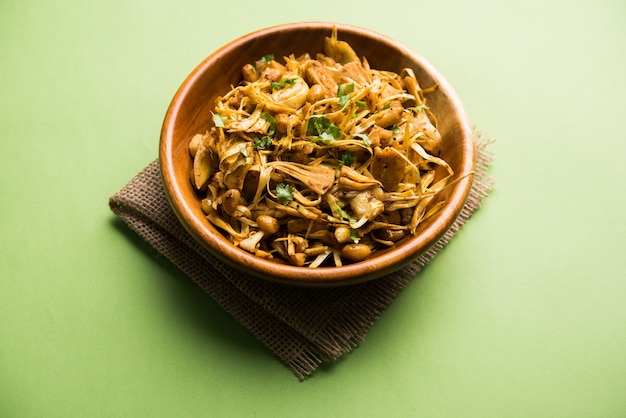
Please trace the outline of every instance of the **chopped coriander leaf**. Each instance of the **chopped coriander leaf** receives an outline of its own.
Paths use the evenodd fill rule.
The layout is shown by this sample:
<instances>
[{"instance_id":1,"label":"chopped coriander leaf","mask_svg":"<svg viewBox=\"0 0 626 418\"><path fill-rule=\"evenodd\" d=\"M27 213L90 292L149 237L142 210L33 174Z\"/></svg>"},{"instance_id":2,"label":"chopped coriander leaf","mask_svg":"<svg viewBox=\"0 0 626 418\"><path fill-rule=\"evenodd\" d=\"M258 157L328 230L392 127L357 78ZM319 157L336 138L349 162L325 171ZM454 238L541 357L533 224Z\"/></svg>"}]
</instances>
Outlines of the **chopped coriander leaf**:
<instances>
[{"instance_id":1,"label":"chopped coriander leaf","mask_svg":"<svg viewBox=\"0 0 626 418\"><path fill-rule=\"evenodd\" d=\"M275 58L273 54L268 54L264 56L260 59L261 60L255 61L252 64L255 70L258 70L258 64L260 63L263 65L268 65Z\"/></svg>"},{"instance_id":2,"label":"chopped coriander leaf","mask_svg":"<svg viewBox=\"0 0 626 418\"><path fill-rule=\"evenodd\" d=\"M338 127L333 123L332 122L326 130L326 132L330 134L333 138L337 139L341 137L341 131L339 127Z\"/></svg>"},{"instance_id":3,"label":"chopped coriander leaf","mask_svg":"<svg viewBox=\"0 0 626 418\"><path fill-rule=\"evenodd\" d=\"M213 115L213 120L215 127L222 128L224 128L225 127L223 119L221 114L219 113L217 113Z\"/></svg>"},{"instance_id":4,"label":"chopped coriander leaf","mask_svg":"<svg viewBox=\"0 0 626 418\"><path fill-rule=\"evenodd\" d=\"M348 102L350 97L349 95L341 95L343 96L339 96L338 105L343 108Z\"/></svg>"},{"instance_id":5,"label":"chopped coriander leaf","mask_svg":"<svg viewBox=\"0 0 626 418\"><path fill-rule=\"evenodd\" d=\"M325 131L321 133L320 132L319 139L320 140L324 142L331 142L335 140L334 136L330 133L326 131Z\"/></svg>"},{"instance_id":6,"label":"chopped coriander leaf","mask_svg":"<svg viewBox=\"0 0 626 418\"><path fill-rule=\"evenodd\" d=\"M246 161L248 156L247 148L245 146L241 146L239 150L243 157L244 157L244 161Z\"/></svg>"},{"instance_id":7,"label":"chopped coriander leaf","mask_svg":"<svg viewBox=\"0 0 626 418\"><path fill-rule=\"evenodd\" d=\"M338 215L345 220L351 223L355 221L344 209L335 204L335 210Z\"/></svg>"},{"instance_id":8,"label":"chopped coriander leaf","mask_svg":"<svg viewBox=\"0 0 626 418\"><path fill-rule=\"evenodd\" d=\"M322 132L319 136L316 137L311 139L310 141L314 143L320 143L327 144L331 143L335 141L335 138L331 135L326 132Z\"/></svg>"},{"instance_id":9,"label":"chopped coriander leaf","mask_svg":"<svg viewBox=\"0 0 626 418\"><path fill-rule=\"evenodd\" d=\"M275 133L276 125L276 121L275 117L270 114L266 113L262 113L260 117L270 123L270 127L268 131L268 135L272 135Z\"/></svg>"},{"instance_id":10,"label":"chopped coriander leaf","mask_svg":"<svg viewBox=\"0 0 626 418\"><path fill-rule=\"evenodd\" d=\"M351 84L341 84L338 86L338 90L337 95L339 99L337 104L341 107L344 107L348 102L350 98L349 94L353 92L354 90L354 83L349 83Z\"/></svg>"},{"instance_id":11,"label":"chopped coriander leaf","mask_svg":"<svg viewBox=\"0 0 626 418\"><path fill-rule=\"evenodd\" d=\"M341 136L341 131L339 127L338 127L327 118L324 116L317 117L310 118L307 126L307 134L312 135L316 134L322 139L328 141L340 138Z\"/></svg>"},{"instance_id":12,"label":"chopped coriander leaf","mask_svg":"<svg viewBox=\"0 0 626 418\"><path fill-rule=\"evenodd\" d=\"M354 243L358 243L360 242L360 238L358 235L358 231L355 229L351 229L350 237L351 239Z\"/></svg>"},{"instance_id":13,"label":"chopped coriander leaf","mask_svg":"<svg viewBox=\"0 0 626 418\"><path fill-rule=\"evenodd\" d=\"M339 161L339 168L340 168L344 165L349 165L353 164L356 160L356 157L352 154L347 151L342 154L342 155Z\"/></svg>"},{"instance_id":14,"label":"chopped coriander leaf","mask_svg":"<svg viewBox=\"0 0 626 418\"><path fill-rule=\"evenodd\" d=\"M267 135L260 138L256 137L253 137L253 148L260 149L266 149L270 147L272 143L272 138L268 135Z\"/></svg>"},{"instance_id":15,"label":"chopped coriander leaf","mask_svg":"<svg viewBox=\"0 0 626 418\"><path fill-rule=\"evenodd\" d=\"M290 184L278 183L275 191L278 199L282 205L286 205L294 199L293 192L293 188Z\"/></svg>"},{"instance_id":16,"label":"chopped coriander leaf","mask_svg":"<svg viewBox=\"0 0 626 418\"><path fill-rule=\"evenodd\" d=\"M354 136L359 138L363 140L363 141L366 146L370 146L372 143L370 138L365 134L354 134Z\"/></svg>"},{"instance_id":17,"label":"chopped coriander leaf","mask_svg":"<svg viewBox=\"0 0 626 418\"><path fill-rule=\"evenodd\" d=\"M338 87L338 91L337 95L340 96L354 92L354 83L349 83L351 84L343 83L345 84L340 84Z\"/></svg>"},{"instance_id":18,"label":"chopped coriander leaf","mask_svg":"<svg viewBox=\"0 0 626 418\"><path fill-rule=\"evenodd\" d=\"M354 103L359 107L366 107L367 105L367 103L365 101L359 100Z\"/></svg>"},{"instance_id":19,"label":"chopped coriander leaf","mask_svg":"<svg viewBox=\"0 0 626 418\"><path fill-rule=\"evenodd\" d=\"M307 126L307 134L311 135L315 134L319 134L320 132L324 130L325 125L329 123L328 119L326 117L322 116L320 117L313 117L309 119Z\"/></svg>"},{"instance_id":20,"label":"chopped coriander leaf","mask_svg":"<svg viewBox=\"0 0 626 418\"><path fill-rule=\"evenodd\" d=\"M293 77L295 78L288 78L290 79L282 78L281 78L279 82L271 82L270 85L272 90L277 90L282 89L286 87L286 85L293 85L295 82L297 78Z\"/></svg>"}]
</instances>

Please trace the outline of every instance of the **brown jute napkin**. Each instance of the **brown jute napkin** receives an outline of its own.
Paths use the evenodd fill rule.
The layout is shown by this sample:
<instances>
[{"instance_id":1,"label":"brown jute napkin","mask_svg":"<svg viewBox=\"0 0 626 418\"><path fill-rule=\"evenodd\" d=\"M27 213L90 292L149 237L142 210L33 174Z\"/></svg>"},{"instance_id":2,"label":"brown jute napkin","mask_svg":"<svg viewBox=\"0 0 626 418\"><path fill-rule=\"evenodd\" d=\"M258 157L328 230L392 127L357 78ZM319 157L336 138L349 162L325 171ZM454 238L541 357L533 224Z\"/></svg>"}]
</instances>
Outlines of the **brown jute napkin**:
<instances>
[{"instance_id":1,"label":"brown jute napkin","mask_svg":"<svg viewBox=\"0 0 626 418\"><path fill-rule=\"evenodd\" d=\"M110 209L159 252L179 268L205 291L225 310L250 332L301 379L311 375L323 362L330 362L349 352L361 342L370 328L399 293L448 242L479 206L492 187L493 179L486 174L492 157L486 148L489 143L480 132L475 132L477 155L475 178L468 201L453 226L433 247L411 264L392 274L366 283L336 288L304 288L287 286L263 281L237 272L218 261L195 241L179 222L169 205L162 186L158 162L154 160L109 200Z\"/></svg>"}]
</instances>

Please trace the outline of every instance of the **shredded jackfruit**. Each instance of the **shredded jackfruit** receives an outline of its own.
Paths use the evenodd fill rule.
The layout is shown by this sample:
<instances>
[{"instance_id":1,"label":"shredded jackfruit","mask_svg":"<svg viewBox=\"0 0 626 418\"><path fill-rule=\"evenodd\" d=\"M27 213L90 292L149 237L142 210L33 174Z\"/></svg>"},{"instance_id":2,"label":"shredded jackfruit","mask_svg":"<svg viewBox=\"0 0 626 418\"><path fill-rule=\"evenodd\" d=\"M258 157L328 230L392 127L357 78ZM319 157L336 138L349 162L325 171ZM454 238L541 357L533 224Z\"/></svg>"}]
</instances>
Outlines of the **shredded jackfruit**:
<instances>
[{"instance_id":1,"label":"shredded jackfruit","mask_svg":"<svg viewBox=\"0 0 626 418\"><path fill-rule=\"evenodd\" d=\"M337 31L333 30L331 36L325 38L325 50L314 55L286 56L281 63L270 55L243 67L241 83L216 100L214 108L214 124L206 133L195 135L190 141L189 148L194 168L191 179L202 199L202 208L209 222L222 231L235 245L260 257L300 266L318 267L358 262L416 232L420 223L437 212L444 202L432 203L436 195L446 187L454 173L449 164L440 157L442 138L435 119L426 104L426 94L437 86L422 89L413 71L407 67L398 74L388 71L372 69L365 58L359 58L349 44L337 39ZM268 219L277 227L268 232ZM264 230L256 222L262 215ZM434 176L436 167L445 175Z\"/></svg>"}]
</instances>

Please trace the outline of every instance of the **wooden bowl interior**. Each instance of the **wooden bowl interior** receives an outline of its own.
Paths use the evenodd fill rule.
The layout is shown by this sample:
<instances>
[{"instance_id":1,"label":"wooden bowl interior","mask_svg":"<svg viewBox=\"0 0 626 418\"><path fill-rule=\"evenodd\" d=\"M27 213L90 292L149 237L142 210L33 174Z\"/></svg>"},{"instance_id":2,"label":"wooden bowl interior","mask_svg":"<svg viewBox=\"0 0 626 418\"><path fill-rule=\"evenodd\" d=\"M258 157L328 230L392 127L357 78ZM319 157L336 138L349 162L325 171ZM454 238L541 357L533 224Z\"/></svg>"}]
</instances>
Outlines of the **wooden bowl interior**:
<instances>
[{"instance_id":1,"label":"wooden bowl interior","mask_svg":"<svg viewBox=\"0 0 626 418\"><path fill-rule=\"evenodd\" d=\"M333 23L298 23L269 28L237 39L216 51L201 63L185 80L173 99L164 121L159 152L164 186L173 209L187 230L212 253L231 266L260 277L285 283L307 285L333 285L360 282L384 275L406 264L431 246L449 227L464 205L471 186L474 163L474 146L471 127L461 103L449 85L429 63L406 47L382 35L356 27L336 24L339 39L347 41L360 57L366 57L372 68L399 72L403 68L409 67L413 69L423 89L438 84L438 90L426 96L428 105L438 121L438 127L443 137L442 158L450 163L458 180L437 198L448 202L436 216L420 225L418 234L406 238L391 249L377 252L368 260L339 268L331 267L313 269L285 265L259 258L234 246L206 220L200 208L200 198L194 190L189 180L192 162L188 152L188 141L195 134L205 132L212 124L211 110L217 97L225 93L240 82L242 66L271 53L278 59L286 55L323 52L323 39L331 34Z\"/></svg>"}]
</instances>

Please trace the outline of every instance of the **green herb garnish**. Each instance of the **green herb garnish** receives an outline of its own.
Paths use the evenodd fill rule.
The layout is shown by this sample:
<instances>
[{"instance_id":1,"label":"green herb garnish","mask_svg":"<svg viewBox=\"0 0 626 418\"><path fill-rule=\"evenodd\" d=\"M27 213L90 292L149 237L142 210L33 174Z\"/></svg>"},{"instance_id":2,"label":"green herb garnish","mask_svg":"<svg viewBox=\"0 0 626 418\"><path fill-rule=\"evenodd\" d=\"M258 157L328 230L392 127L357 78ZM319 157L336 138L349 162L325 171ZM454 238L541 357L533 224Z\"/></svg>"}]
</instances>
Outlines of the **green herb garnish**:
<instances>
[{"instance_id":1,"label":"green herb garnish","mask_svg":"<svg viewBox=\"0 0 626 418\"><path fill-rule=\"evenodd\" d=\"M225 126L222 115L220 113L217 113L213 115L213 120L215 127L222 128L226 127Z\"/></svg>"},{"instance_id":2,"label":"green herb garnish","mask_svg":"<svg viewBox=\"0 0 626 418\"><path fill-rule=\"evenodd\" d=\"M367 146L371 146L372 143L370 138L365 134L354 134L354 136L359 138L363 140L364 144Z\"/></svg>"},{"instance_id":3,"label":"green herb garnish","mask_svg":"<svg viewBox=\"0 0 626 418\"><path fill-rule=\"evenodd\" d=\"M268 131L268 135L272 135L275 133L276 129L276 121L275 117L270 114L266 113L262 113L260 117L270 123L270 126Z\"/></svg>"},{"instance_id":4,"label":"green herb garnish","mask_svg":"<svg viewBox=\"0 0 626 418\"><path fill-rule=\"evenodd\" d=\"M352 154L351 153L346 151L342 155L340 159L338 165L340 169L343 165L349 165L353 164L356 160L356 157Z\"/></svg>"},{"instance_id":5,"label":"green herb garnish","mask_svg":"<svg viewBox=\"0 0 626 418\"><path fill-rule=\"evenodd\" d=\"M259 62L263 65L265 66L269 64L275 58L273 54L268 54L264 56L260 59L261 60L255 61L252 64L256 72L257 70L258 72L258 64Z\"/></svg>"},{"instance_id":6,"label":"green herb garnish","mask_svg":"<svg viewBox=\"0 0 626 418\"><path fill-rule=\"evenodd\" d=\"M335 212L343 219L351 223L355 222L355 219L350 216L344 209L335 204Z\"/></svg>"},{"instance_id":7,"label":"green herb garnish","mask_svg":"<svg viewBox=\"0 0 626 418\"><path fill-rule=\"evenodd\" d=\"M282 89L286 87L286 85L293 85L295 82L297 78L288 78L290 79L285 78L281 78L279 82L271 82L270 85L272 90L277 90Z\"/></svg>"},{"instance_id":8,"label":"green herb garnish","mask_svg":"<svg viewBox=\"0 0 626 418\"><path fill-rule=\"evenodd\" d=\"M354 83L346 84L348 83L344 84L339 84L338 89L337 95L339 99L338 101L338 105L343 108L348 102L350 98L350 93L354 92Z\"/></svg>"},{"instance_id":9,"label":"green herb garnish","mask_svg":"<svg viewBox=\"0 0 626 418\"><path fill-rule=\"evenodd\" d=\"M278 199L282 205L286 205L294 199L293 192L293 188L290 184L278 183L275 191Z\"/></svg>"},{"instance_id":10,"label":"green herb garnish","mask_svg":"<svg viewBox=\"0 0 626 418\"><path fill-rule=\"evenodd\" d=\"M239 150L239 151L244 158L244 162L247 162L248 154L247 148L245 146L241 146Z\"/></svg>"},{"instance_id":11,"label":"green herb garnish","mask_svg":"<svg viewBox=\"0 0 626 418\"><path fill-rule=\"evenodd\" d=\"M326 143L328 143L334 141L335 139L334 135L329 132L323 131L325 132L321 132L314 142L320 141Z\"/></svg>"},{"instance_id":12,"label":"green herb garnish","mask_svg":"<svg viewBox=\"0 0 626 418\"><path fill-rule=\"evenodd\" d=\"M268 135L267 135L260 138L256 137L253 137L253 148L260 149L266 149L270 147L272 143L272 138Z\"/></svg>"},{"instance_id":13,"label":"green herb garnish","mask_svg":"<svg viewBox=\"0 0 626 418\"><path fill-rule=\"evenodd\" d=\"M415 110L419 112L419 111L426 110L430 110L429 107L424 104L421 104L417 106L416 105Z\"/></svg>"},{"instance_id":14,"label":"green herb garnish","mask_svg":"<svg viewBox=\"0 0 626 418\"><path fill-rule=\"evenodd\" d=\"M267 121L270 125L268 129L268 134L260 138L256 136L252 138L253 140L253 148L260 149L266 149L270 147L272 143L272 137L275 133L276 129L276 121L275 117L268 113L263 113L259 116L264 120Z\"/></svg>"},{"instance_id":15,"label":"green herb garnish","mask_svg":"<svg viewBox=\"0 0 626 418\"><path fill-rule=\"evenodd\" d=\"M360 242L360 238L358 235L358 231L355 229L351 229L350 237L353 242L358 244Z\"/></svg>"},{"instance_id":16,"label":"green herb garnish","mask_svg":"<svg viewBox=\"0 0 626 418\"><path fill-rule=\"evenodd\" d=\"M330 121L327 117L323 116L310 118L307 127L307 134L312 135L318 134L318 138L312 142L320 141L330 142L340 138L342 134L340 128Z\"/></svg>"}]
</instances>

